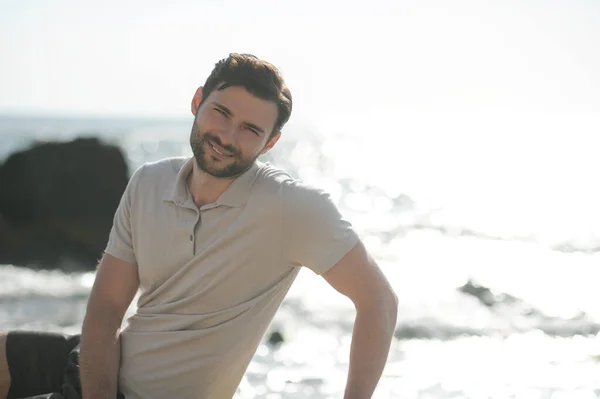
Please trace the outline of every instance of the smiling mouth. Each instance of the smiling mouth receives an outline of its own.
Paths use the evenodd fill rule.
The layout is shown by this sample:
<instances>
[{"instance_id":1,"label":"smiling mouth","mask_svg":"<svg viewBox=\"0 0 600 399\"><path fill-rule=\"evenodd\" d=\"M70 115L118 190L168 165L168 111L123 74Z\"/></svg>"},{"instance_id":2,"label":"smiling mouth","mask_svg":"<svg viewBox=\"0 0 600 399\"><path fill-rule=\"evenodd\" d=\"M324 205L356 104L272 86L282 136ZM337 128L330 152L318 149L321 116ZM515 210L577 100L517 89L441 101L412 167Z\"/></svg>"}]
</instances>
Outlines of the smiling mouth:
<instances>
[{"instance_id":1,"label":"smiling mouth","mask_svg":"<svg viewBox=\"0 0 600 399\"><path fill-rule=\"evenodd\" d=\"M221 156L226 158L233 157L233 155L228 153L224 152L224 150L218 148L218 145L214 144L210 141L208 141L208 143L211 147L214 152Z\"/></svg>"}]
</instances>

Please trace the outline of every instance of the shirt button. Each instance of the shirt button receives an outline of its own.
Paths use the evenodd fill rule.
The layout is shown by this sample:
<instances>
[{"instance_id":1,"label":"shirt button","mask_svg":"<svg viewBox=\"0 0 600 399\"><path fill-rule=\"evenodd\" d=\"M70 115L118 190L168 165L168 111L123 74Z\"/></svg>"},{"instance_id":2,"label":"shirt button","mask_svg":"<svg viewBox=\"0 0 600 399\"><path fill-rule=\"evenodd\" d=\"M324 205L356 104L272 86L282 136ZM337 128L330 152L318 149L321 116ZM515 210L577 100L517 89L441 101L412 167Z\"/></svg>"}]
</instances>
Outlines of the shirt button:
<instances>
[{"instance_id":1,"label":"shirt button","mask_svg":"<svg viewBox=\"0 0 600 399\"><path fill-rule=\"evenodd\" d=\"M191 234L189 238L190 238L190 241L193 241L193 234Z\"/></svg>"}]
</instances>

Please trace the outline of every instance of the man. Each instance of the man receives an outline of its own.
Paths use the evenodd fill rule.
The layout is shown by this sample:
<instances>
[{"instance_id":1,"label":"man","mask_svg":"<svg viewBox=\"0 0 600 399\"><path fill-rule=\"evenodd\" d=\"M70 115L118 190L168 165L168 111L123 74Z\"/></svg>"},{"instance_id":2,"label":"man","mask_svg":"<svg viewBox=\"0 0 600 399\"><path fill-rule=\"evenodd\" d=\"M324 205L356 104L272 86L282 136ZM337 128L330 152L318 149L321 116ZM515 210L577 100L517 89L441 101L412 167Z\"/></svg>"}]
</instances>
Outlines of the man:
<instances>
[{"instance_id":1,"label":"man","mask_svg":"<svg viewBox=\"0 0 600 399\"><path fill-rule=\"evenodd\" d=\"M388 282L347 221L343 219L327 194L293 179L283 172L256 160L276 144L291 113L292 97L276 67L251 55L233 54L218 63L203 87L197 90L191 103L195 117L190 139L193 158L172 158L142 166L132 176L116 212L106 251L100 262L90 296L81 336L80 374L84 399L115 398L118 392L128 398L231 399L268 326L302 266L308 267L353 301L357 311L351 346L349 374L345 394L346 399L370 398L383 371L395 325L398 301ZM28 376L27 353L35 351L37 362L56 370L64 368L66 356L77 341L61 339L59 345L41 344L57 337L14 332L4 337L7 359L1 355L0 379L13 397L24 394L16 390L48 389L48 384L39 383L40 365ZM123 331L119 331L125 313L138 289L142 289L137 310ZM60 377L53 376L56 385L60 386ZM17 348L33 348L17 353Z\"/></svg>"}]
</instances>

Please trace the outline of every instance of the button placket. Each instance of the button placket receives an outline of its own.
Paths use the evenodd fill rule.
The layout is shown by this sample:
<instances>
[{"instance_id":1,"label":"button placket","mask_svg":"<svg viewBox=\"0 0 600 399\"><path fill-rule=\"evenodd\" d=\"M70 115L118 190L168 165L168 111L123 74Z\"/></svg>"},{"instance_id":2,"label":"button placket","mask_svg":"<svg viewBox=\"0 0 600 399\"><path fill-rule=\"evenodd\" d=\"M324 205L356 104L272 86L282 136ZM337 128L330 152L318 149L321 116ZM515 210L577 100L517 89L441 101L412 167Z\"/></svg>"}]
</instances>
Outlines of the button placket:
<instances>
[{"instance_id":1,"label":"button placket","mask_svg":"<svg viewBox=\"0 0 600 399\"><path fill-rule=\"evenodd\" d=\"M196 254L195 237L195 232L198 226L201 221L201 216L199 210L197 213L197 218L196 222L193 227L193 229L189 237L192 247L192 254L194 255Z\"/></svg>"}]
</instances>

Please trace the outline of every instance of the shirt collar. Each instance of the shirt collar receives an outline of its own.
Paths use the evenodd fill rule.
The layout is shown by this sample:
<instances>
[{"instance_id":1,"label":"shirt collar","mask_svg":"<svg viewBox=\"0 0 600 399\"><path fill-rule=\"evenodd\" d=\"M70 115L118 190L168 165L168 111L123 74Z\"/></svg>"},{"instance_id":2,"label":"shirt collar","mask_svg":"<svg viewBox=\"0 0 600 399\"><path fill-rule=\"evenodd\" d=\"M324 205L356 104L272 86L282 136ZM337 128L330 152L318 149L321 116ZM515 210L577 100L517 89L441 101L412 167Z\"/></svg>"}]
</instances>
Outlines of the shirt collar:
<instances>
[{"instance_id":1,"label":"shirt collar","mask_svg":"<svg viewBox=\"0 0 600 399\"><path fill-rule=\"evenodd\" d=\"M252 186L258 175L261 165L258 161L255 161L249 169L234 179L230 186L224 191L214 204L216 206L222 205L233 207L240 207L245 204L250 194ZM186 161L178 172L173 182L169 186L165 193L164 200L173 202L180 206L189 201L193 202L192 198L187 185L187 180L193 168L193 156Z\"/></svg>"}]
</instances>

